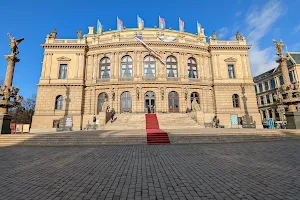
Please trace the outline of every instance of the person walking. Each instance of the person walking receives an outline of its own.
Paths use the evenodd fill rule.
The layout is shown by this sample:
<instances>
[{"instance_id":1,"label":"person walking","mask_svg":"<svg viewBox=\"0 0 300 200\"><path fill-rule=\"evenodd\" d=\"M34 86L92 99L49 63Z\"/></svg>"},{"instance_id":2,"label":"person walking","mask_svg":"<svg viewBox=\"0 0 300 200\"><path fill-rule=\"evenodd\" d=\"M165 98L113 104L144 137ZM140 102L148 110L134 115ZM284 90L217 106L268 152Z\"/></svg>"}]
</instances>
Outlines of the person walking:
<instances>
[{"instance_id":1,"label":"person walking","mask_svg":"<svg viewBox=\"0 0 300 200\"><path fill-rule=\"evenodd\" d=\"M112 108L111 113L111 123L113 123L115 114L115 112L114 108Z\"/></svg>"}]
</instances>

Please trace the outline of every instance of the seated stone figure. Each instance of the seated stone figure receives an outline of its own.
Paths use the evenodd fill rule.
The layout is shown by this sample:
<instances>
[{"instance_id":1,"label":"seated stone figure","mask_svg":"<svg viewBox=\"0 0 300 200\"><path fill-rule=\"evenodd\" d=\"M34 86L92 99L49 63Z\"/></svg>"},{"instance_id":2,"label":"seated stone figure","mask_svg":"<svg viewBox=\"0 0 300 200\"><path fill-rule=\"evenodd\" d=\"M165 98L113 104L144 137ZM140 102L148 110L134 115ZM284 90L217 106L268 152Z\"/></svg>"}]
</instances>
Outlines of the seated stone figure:
<instances>
[{"instance_id":1,"label":"seated stone figure","mask_svg":"<svg viewBox=\"0 0 300 200\"><path fill-rule=\"evenodd\" d=\"M201 109L200 105L198 104L195 98L194 98L192 102L192 111L200 111Z\"/></svg>"}]
</instances>

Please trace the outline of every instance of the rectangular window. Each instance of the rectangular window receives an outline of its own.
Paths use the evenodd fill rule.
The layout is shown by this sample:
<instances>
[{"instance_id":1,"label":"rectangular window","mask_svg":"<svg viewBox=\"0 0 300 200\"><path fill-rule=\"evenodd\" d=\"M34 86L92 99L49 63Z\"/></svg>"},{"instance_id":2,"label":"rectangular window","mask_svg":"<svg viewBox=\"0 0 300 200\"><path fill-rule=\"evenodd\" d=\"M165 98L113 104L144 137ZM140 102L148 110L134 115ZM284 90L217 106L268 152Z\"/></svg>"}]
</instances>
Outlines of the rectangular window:
<instances>
[{"instance_id":1,"label":"rectangular window","mask_svg":"<svg viewBox=\"0 0 300 200\"><path fill-rule=\"evenodd\" d=\"M289 74L290 82L293 83L295 82L294 77L293 73L294 75L293 71L289 71Z\"/></svg>"},{"instance_id":2,"label":"rectangular window","mask_svg":"<svg viewBox=\"0 0 300 200\"><path fill-rule=\"evenodd\" d=\"M271 103L270 99L270 95L268 93L266 96L267 104L270 104Z\"/></svg>"},{"instance_id":3,"label":"rectangular window","mask_svg":"<svg viewBox=\"0 0 300 200\"><path fill-rule=\"evenodd\" d=\"M275 89L276 87L276 83L274 77L273 80L272 78L270 82L271 88L271 89Z\"/></svg>"},{"instance_id":4,"label":"rectangular window","mask_svg":"<svg viewBox=\"0 0 300 200\"><path fill-rule=\"evenodd\" d=\"M264 100L263 96L260 96L260 104L263 105L264 105Z\"/></svg>"},{"instance_id":5,"label":"rectangular window","mask_svg":"<svg viewBox=\"0 0 300 200\"><path fill-rule=\"evenodd\" d=\"M259 92L262 92L263 90L261 82L259 85Z\"/></svg>"},{"instance_id":6,"label":"rectangular window","mask_svg":"<svg viewBox=\"0 0 300 200\"><path fill-rule=\"evenodd\" d=\"M66 64L60 64L59 75L59 79L66 79L67 77L67 73L68 65Z\"/></svg>"},{"instance_id":7,"label":"rectangular window","mask_svg":"<svg viewBox=\"0 0 300 200\"><path fill-rule=\"evenodd\" d=\"M276 101L275 97L275 93L273 93L272 96L273 103L277 102Z\"/></svg>"},{"instance_id":8,"label":"rectangular window","mask_svg":"<svg viewBox=\"0 0 300 200\"><path fill-rule=\"evenodd\" d=\"M273 118L273 115L272 110L269 110L269 118Z\"/></svg>"},{"instance_id":9,"label":"rectangular window","mask_svg":"<svg viewBox=\"0 0 300 200\"><path fill-rule=\"evenodd\" d=\"M283 77L281 76L279 77L280 83L280 85L283 85L284 83Z\"/></svg>"},{"instance_id":10,"label":"rectangular window","mask_svg":"<svg viewBox=\"0 0 300 200\"><path fill-rule=\"evenodd\" d=\"M234 79L235 77L234 69L234 65L230 64L228 66L228 75L230 79Z\"/></svg>"},{"instance_id":11,"label":"rectangular window","mask_svg":"<svg viewBox=\"0 0 300 200\"><path fill-rule=\"evenodd\" d=\"M267 81L263 84L265 84L265 91L269 90L269 83Z\"/></svg>"},{"instance_id":12,"label":"rectangular window","mask_svg":"<svg viewBox=\"0 0 300 200\"><path fill-rule=\"evenodd\" d=\"M257 86L255 84L254 88L256 94L257 92Z\"/></svg>"}]
</instances>

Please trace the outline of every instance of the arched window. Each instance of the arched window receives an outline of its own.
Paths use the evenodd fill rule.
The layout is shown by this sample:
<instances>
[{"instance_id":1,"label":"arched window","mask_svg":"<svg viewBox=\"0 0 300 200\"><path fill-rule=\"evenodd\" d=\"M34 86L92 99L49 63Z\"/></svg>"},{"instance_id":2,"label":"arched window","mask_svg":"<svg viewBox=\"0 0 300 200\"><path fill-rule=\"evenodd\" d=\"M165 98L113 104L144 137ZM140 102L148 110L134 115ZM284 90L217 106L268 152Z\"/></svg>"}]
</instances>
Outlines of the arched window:
<instances>
[{"instance_id":1,"label":"arched window","mask_svg":"<svg viewBox=\"0 0 300 200\"><path fill-rule=\"evenodd\" d=\"M155 77L155 63L156 65L155 58L152 56L146 56L144 59L144 76L147 77Z\"/></svg>"},{"instance_id":2,"label":"arched window","mask_svg":"<svg viewBox=\"0 0 300 200\"><path fill-rule=\"evenodd\" d=\"M239 95L235 94L233 94L232 99L234 109L235 108L239 108L240 107L239 102Z\"/></svg>"},{"instance_id":3,"label":"arched window","mask_svg":"<svg viewBox=\"0 0 300 200\"><path fill-rule=\"evenodd\" d=\"M103 92L104 93L100 93L98 97L98 113L101 112L102 112L102 106L106 99L106 101L108 101L108 97L107 93Z\"/></svg>"},{"instance_id":4,"label":"arched window","mask_svg":"<svg viewBox=\"0 0 300 200\"><path fill-rule=\"evenodd\" d=\"M188 77L191 78L198 78L197 73L197 64L195 59L193 58L189 58L188 61Z\"/></svg>"},{"instance_id":5,"label":"arched window","mask_svg":"<svg viewBox=\"0 0 300 200\"><path fill-rule=\"evenodd\" d=\"M193 92L191 95L191 103L194 99L195 98L198 104L200 103L199 94L197 92Z\"/></svg>"},{"instance_id":6,"label":"arched window","mask_svg":"<svg viewBox=\"0 0 300 200\"><path fill-rule=\"evenodd\" d=\"M234 65L232 64L228 64L228 75L230 79L234 79L235 77L234 69Z\"/></svg>"},{"instance_id":7,"label":"arched window","mask_svg":"<svg viewBox=\"0 0 300 200\"><path fill-rule=\"evenodd\" d=\"M121 76L124 77L132 77L132 58L129 56L124 56L122 59L121 64L122 72Z\"/></svg>"},{"instance_id":8,"label":"arched window","mask_svg":"<svg viewBox=\"0 0 300 200\"><path fill-rule=\"evenodd\" d=\"M60 95L56 97L55 105L55 109L58 110L62 110L63 108L63 102L64 100L63 96Z\"/></svg>"},{"instance_id":9,"label":"arched window","mask_svg":"<svg viewBox=\"0 0 300 200\"><path fill-rule=\"evenodd\" d=\"M177 59L173 56L169 56L166 61L167 69L167 77L177 77Z\"/></svg>"},{"instance_id":10,"label":"arched window","mask_svg":"<svg viewBox=\"0 0 300 200\"><path fill-rule=\"evenodd\" d=\"M106 57L105 57L101 59L100 64L100 78L110 78L110 59Z\"/></svg>"}]
</instances>

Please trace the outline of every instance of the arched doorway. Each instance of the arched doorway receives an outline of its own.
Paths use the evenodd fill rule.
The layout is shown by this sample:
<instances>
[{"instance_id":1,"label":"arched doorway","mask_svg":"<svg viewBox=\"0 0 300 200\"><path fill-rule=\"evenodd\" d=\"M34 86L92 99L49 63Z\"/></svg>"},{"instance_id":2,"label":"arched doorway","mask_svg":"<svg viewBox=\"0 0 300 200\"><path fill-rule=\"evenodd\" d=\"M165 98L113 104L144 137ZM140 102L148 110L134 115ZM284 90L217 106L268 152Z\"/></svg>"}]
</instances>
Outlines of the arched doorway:
<instances>
[{"instance_id":1,"label":"arched doorway","mask_svg":"<svg viewBox=\"0 0 300 200\"><path fill-rule=\"evenodd\" d=\"M107 93L103 92L104 93L100 93L98 97L98 112L96 113L102 112L102 106L106 99L106 101L108 101L108 97Z\"/></svg>"},{"instance_id":2,"label":"arched doorway","mask_svg":"<svg viewBox=\"0 0 300 200\"><path fill-rule=\"evenodd\" d=\"M120 105L121 110L120 111L121 113L126 112L132 112L132 97L130 92L126 91L127 92L123 92L121 95L121 102L120 100L121 106Z\"/></svg>"},{"instance_id":3,"label":"arched doorway","mask_svg":"<svg viewBox=\"0 0 300 200\"><path fill-rule=\"evenodd\" d=\"M168 100L169 112L172 113L178 113L179 111L179 97L177 92L173 91L171 92L170 92L168 96Z\"/></svg>"},{"instance_id":4,"label":"arched doorway","mask_svg":"<svg viewBox=\"0 0 300 200\"><path fill-rule=\"evenodd\" d=\"M155 93L153 91L149 91L145 93L145 102L144 107L145 105L144 110L147 114L148 112L148 107L149 105L151 109L151 113L155 113Z\"/></svg>"}]
</instances>

